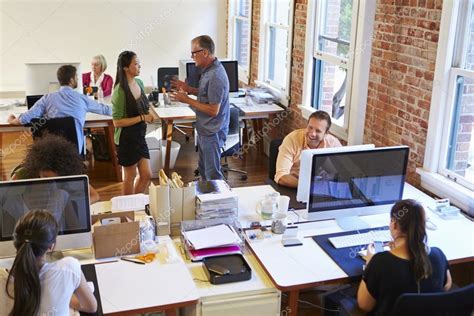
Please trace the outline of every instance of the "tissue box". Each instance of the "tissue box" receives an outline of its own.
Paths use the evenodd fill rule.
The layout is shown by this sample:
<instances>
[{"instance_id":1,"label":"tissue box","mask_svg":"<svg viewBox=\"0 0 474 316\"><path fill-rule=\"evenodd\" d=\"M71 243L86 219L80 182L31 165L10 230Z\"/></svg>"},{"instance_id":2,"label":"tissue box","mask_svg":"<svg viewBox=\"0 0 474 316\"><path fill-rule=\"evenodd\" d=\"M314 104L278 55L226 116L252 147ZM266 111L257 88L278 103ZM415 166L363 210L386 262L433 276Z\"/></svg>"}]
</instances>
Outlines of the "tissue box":
<instances>
[{"instance_id":1,"label":"tissue box","mask_svg":"<svg viewBox=\"0 0 474 316\"><path fill-rule=\"evenodd\" d=\"M139 223L135 221L133 210L128 212L112 213L92 215L93 232L92 234L95 258L106 258L126 255L131 254L135 254L140 252L140 241L139 234L140 230ZM102 219L113 218L114 217L119 217L121 222L118 224L100 225Z\"/></svg>"}]
</instances>

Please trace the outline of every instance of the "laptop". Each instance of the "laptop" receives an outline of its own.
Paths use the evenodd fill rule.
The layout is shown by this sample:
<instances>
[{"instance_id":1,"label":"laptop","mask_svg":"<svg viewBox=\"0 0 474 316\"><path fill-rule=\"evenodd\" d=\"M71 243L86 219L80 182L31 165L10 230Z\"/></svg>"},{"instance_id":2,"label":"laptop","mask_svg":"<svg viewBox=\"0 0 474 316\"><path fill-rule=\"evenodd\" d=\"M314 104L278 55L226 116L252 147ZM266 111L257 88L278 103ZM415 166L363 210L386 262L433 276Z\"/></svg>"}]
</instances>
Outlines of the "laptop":
<instances>
[{"instance_id":1,"label":"laptop","mask_svg":"<svg viewBox=\"0 0 474 316\"><path fill-rule=\"evenodd\" d=\"M28 95L30 96L26 96L26 101L27 109L29 109L34 106L34 105L37 101L43 97L43 95Z\"/></svg>"}]
</instances>

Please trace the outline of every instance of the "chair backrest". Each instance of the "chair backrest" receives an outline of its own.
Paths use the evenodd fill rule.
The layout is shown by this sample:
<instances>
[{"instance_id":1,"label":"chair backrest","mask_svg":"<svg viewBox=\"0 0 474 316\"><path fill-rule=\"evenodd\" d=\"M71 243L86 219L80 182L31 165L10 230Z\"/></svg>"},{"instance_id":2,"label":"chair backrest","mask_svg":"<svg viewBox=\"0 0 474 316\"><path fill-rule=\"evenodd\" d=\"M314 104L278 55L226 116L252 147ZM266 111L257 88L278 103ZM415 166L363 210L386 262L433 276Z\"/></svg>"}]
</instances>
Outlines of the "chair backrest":
<instances>
[{"instance_id":1,"label":"chair backrest","mask_svg":"<svg viewBox=\"0 0 474 316\"><path fill-rule=\"evenodd\" d=\"M276 161L278 156L279 150L279 148L283 141L282 139L275 139L270 142L269 154L269 158L268 175L269 179L273 180L276 172Z\"/></svg>"},{"instance_id":2,"label":"chair backrest","mask_svg":"<svg viewBox=\"0 0 474 316\"><path fill-rule=\"evenodd\" d=\"M230 106L229 128L226 141L223 152L221 155L222 157L227 156L233 155L235 151L240 149L241 145L241 129L239 115L240 110L236 107Z\"/></svg>"},{"instance_id":3,"label":"chair backrest","mask_svg":"<svg viewBox=\"0 0 474 316\"><path fill-rule=\"evenodd\" d=\"M413 293L402 294L395 303L392 315L431 315L435 316L439 315L460 316L465 315L470 316L474 309L474 284L471 284L465 287L446 292L413 294Z\"/></svg>"},{"instance_id":4,"label":"chair backrest","mask_svg":"<svg viewBox=\"0 0 474 316\"><path fill-rule=\"evenodd\" d=\"M173 76L178 76L179 68L177 67L159 67L157 71L158 90L159 90L160 94L164 86L168 92L170 89L170 81Z\"/></svg>"},{"instance_id":5,"label":"chair backrest","mask_svg":"<svg viewBox=\"0 0 474 316\"><path fill-rule=\"evenodd\" d=\"M38 118L32 119L30 123L30 128L33 135L33 139L42 137L45 133L49 133L61 136L78 147L78 139L76 131L75 121L73 117L65 117L61 118L51 118L53 119Z\"/></svg>"}]
</instances>

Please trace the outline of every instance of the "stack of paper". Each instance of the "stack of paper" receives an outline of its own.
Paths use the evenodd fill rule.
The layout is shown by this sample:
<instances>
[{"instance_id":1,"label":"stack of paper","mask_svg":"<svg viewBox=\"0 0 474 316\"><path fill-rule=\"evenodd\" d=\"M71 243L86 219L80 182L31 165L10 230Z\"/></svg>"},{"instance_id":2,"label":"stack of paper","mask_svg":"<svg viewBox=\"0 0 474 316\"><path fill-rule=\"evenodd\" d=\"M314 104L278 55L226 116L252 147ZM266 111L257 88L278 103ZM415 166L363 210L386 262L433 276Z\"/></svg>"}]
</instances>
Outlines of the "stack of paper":
<instances>
[{"instance_id":1,"label":"stack of paper","mask_svg":"<svg viewBox=\"0 0 474 316\"><path fill-rule=\"evenodd\" d=\"M214 180L210 181L196 182L196 219L230 218L237 217L238 203L237 194L231 191L231 189L224 180Z\"/></svg>"},{"instance_id":2,"label":"stack of paper","mask_svg":"<svg viewBox=\"0 0 474 316\"><path fill-rule=\"evenodd\" d=\"M190 231L183 232L183 236L186 244L186 248L188 256L192 261L199 261L206 257L236 253L241 253L240 245L242 241L239 236L231 226L224 224L219 224L219 225L207 227Z\"/></svg>"},{"instance_id":3,"label":"stack of paper","mask_svg":"<svg viewBox=\"0 0 474 316\"><path fill-rule=\"evenodd\" d=\"M136 211L145 209L145 205L149 204L149 196L145 194L141 193L139 194L120 196L118 196L111 198L111 212L130 211Z\"/></svg>"}]
</instances>

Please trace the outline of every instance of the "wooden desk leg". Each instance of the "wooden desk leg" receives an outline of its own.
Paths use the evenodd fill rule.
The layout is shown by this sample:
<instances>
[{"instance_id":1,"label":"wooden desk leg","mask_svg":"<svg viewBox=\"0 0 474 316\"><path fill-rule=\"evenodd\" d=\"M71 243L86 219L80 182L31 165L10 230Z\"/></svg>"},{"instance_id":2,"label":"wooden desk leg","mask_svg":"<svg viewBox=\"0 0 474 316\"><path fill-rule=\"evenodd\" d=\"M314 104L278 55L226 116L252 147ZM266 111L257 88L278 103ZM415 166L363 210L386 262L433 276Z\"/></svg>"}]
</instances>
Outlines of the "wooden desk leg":
<instances>
[{"instance_id":1,"label":"wooden desk leg","mask_svg":"<svg viewBox=\"0 0 474 316\"><path fill-rule=\"evenodd\" d=\"M298 304L299 294L299 290L296 290L288 292L288 305L286 309L287 309L287 315L296 316L298 313Z\"/></svg>"},{"instance_id":2,"label":"wooden desk leg","mask_svg":"<svg viewBox=\"0 0 474 316\"><path fill-rule=\"evenodd\" d=\"M165 310L165 315L168 316L175 316L177 315L176 310L177 309L167 309L169 310Z\"/></svg>"},{"instance_id":3,"label":"wooden desk leg","mask_svg":"<svg viewBox=\"0 0 474 316\"><path fill-rule=\"evenodd\" d=\"M169 176L170 176L169 172L171 147L172 142L173 120L168 120L167 122L166 141L166 147L165 162L164 167L165 173Z\"/></svg>"},{"instance_id":4,"label":"wooden desk leg","mask_svg":"<svg viewBox=\"0 0 474 316\"><path fill-rule=\"evenodd\" d=\"M113 167L116 177L117 182L122 182L122 176L121 167L118 163L117 152L115 147L114 136L114 127L113 122L109 122L107 127L104 128L106 134L108 138L109 150L111 157Z\"/></svg>"}]
</instances>

